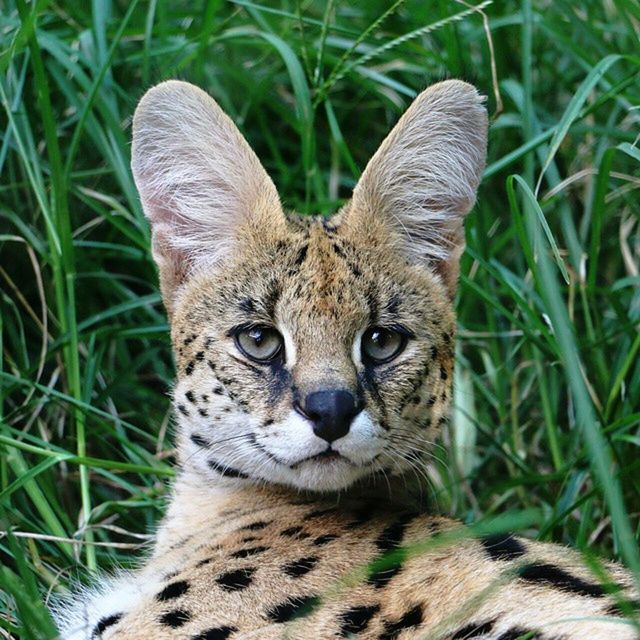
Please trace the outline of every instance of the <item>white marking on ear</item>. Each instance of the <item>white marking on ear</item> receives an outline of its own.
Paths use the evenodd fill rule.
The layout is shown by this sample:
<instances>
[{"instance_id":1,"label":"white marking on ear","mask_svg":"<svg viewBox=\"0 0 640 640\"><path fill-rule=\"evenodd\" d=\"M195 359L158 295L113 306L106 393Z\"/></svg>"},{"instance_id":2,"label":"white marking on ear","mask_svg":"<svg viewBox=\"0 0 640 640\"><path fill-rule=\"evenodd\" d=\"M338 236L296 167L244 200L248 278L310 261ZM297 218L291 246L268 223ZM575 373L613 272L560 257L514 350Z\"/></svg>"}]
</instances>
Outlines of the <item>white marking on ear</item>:
<instances>
[{"instance_id":1,"label":"white marking on ear","mask_svg":"<svg viewBox=\"0 0 640 640\"><path fill-rule=\"evenodd\" d=\"M451 80L432 85L417 97L371 159L354 191L351 204L345 213L345 224L356 233L382 225L391 230L400 250L411 262L433 264L453 294L457 280L459 259L464 247L463 219L474 204L476 191L485 164L488 121L482 98L474 87L461 81Z\"/></svg>"},{"instance_id":2,"label":"white marking on ear","mask_svg":"<svg viewBox=\"0 0 640 640\"><path fill-rule=\"evenodd\" d=\"M135 112L133 123L132 168L145 213L152 225L154 257L158 264L165 303L170 311L177 289L187 275L193 271L216 263L228 256L234 246L235 238L242 228L259 229L262 222L272 229L279 223L284 226L285 222L275 187L257 158L233 122L207 93L186 82L170 81L156 86L145 94Z\"/></svg>"}]
</instances>

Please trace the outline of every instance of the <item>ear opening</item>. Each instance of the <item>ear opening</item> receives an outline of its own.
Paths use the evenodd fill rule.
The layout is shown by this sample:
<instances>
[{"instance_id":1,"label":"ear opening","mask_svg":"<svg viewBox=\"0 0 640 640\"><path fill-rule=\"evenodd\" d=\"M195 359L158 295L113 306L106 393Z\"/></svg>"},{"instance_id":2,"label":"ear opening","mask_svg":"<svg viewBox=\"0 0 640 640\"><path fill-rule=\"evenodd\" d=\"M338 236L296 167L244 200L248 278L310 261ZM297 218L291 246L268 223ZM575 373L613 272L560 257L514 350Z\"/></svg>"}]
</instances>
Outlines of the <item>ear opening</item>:
<instances>
[{"instance_id":1,"label":"ear opening","mask_svg":"<svg viewBox=\"0 0 640 640\"><path fill-rule=\"evenodd\" d=\"M398 248L411 262L426 264L441 276L451 295L455 294L460 256L464 248L464 218L475 202L476 191L485 165L488 121L482 98L474 87L461 81L451 80L433 85L420 94L400 119L368 164L353 192L353 198L344 222L355 230L381 226L389 230Z\"/></svg>"},{"instance_id":2,"label":"ear opening","mask_svg":"<svg viewBox=\"0 0 640 640\"><path fill-rule=\"evenodd\" d=\"M233 122L207 93L186 82L169 81L152 88L141 99L133 118L132 170L145 213L151 224L153 240L153 254L159 269L160 282L165 305L171 314L179 287L192 272L224 260L234 249L243 229L254 227L262 221L271 226L284 223L284 217L276 189L257 157Z\"/></svg>"}]
</instances>

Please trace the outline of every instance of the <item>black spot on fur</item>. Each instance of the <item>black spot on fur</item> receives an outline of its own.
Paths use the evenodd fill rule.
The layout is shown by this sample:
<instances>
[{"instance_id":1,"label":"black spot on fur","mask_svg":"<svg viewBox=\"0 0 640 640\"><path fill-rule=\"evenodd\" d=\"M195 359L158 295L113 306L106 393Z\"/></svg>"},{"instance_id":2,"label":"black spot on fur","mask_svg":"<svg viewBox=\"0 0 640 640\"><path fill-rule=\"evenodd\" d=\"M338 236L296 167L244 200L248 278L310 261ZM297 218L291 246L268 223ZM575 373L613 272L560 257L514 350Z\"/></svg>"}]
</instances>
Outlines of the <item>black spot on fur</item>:
<instances>
[{"instance_id":1,"label":"black spot on fur","mask_svg":"<svg viewBox=\"0 0 640 640\"><path fill-rule=\"evenodd\" d=\"M301 558L288 564L283 567L283 572L291 577L300 577L305 575L313 569L318 562L318 558L312 556L310 557Z\"/></svg>"},{"instance_id":2,"label":"black spot on fur","mask_svg":"<svg viewBox=\"0 0 640 640\"><path fill-rule=\"evenodd\" d=\"M258 521L242 527L241 526L241 530L247 530L251 531L260 530L266 528L270 523L271 522L261 521Z\"/></svg>"},{"instance_id":3,"label":"black spot on fur","mask_svg":"<svg viewBox=\"0 0 640 640\"><path fill-rule=\"evenodd\" d=\"M226 626L222 626L206 630L197 635L192 637L191 640L226 640L233 633L237 631L237 627Z\"/></svg>"},{"instance_id":4,"label":"black spot on fur","mask_svg":"<svg viewBox=\"0 0 640 640\"><path fill-rule=\"evenodd\" d=\"M434 361L437 358L438 354L438 350L436 346L432 344L431 348L430 353L431 351L431 357Z\"/></svg>"},{"instance_id":5,"label":"black spot on fur","mask_svg":"<svg viewBox=\"0 0 640 640\"><path fill-rule=\"evenodd\" d=\"M427 401L427 403L426 401L427 406L432 407L435 403L437 399L435 395L431 395Z\"/></svg>"},{"instance_id":6,"label":"black spot on fur","mask_svg":"<svg viewBox=\"0 0 640 640\"><path fill-rule=\"evenodd\" d=\"M191 616L188 611L181 609L175 609L164 614L159 618L159 622L164 625L173 628L178 628L190 621Z\"/></svg>"},{"instance_id":7,"label":"black spot on fur","mask_svg":"<svg viewBox=\"0 0 640 640\"><path fill-rule=\"evenodd\" d=\"M187 346L193 342L197 337L197 335L195 334L191 334L190 337L186 338L183 342L184 345Z\"/></svg>"},{"instance_id":8,"label":"black spot on fur","mask_svg":"<svg viewBox=\"0 0 640 640\"><path fill-rule=\"evenodd\" d=\"M402 562L398 561L389 566L388 565L382 569L373 569L368 576L368 583L372 585L377 589L380 589L387 586L391 579L401 571L402 567Z\"/></svg>"},{"instance_id":9,"label":"black spot on fur","mask_svg":"<svg viewBox=\"0 0 640 640\"><path fill-rule=\"evenodd\" d=\"M333 508L325 508L327 509L322 509L314 510L308 513L306 517L309 518L315 518L330 514L335 513L335 509Z\"/></svg>"},{"instance_id":10,"label":"black spot on fur","mask_svg":"<svg viewBox=\"0 0 640 640\"><path fill-rule=\"evenodd\" d=\"M397 315L401 300L399 295L395 294L388 300L384 307L386 312L391 315Z\"/></svg>"},{"instance_id":11,"label":"black spot on fur","mask_svg":"<svg viewBox=\"0 0 640 640\"><path fill-rule=\"evenodd\" d=\"M418 605L405 613L397 622L385 622L385 632L380 636L380 640L391 640L397 637L400 633L406 629L420 625L423 618L422 607Z\"/></svg>"},{"instance_id":12,"label":"black spot on fur","mask_svg":"<svg viewBox=\"0 0 640 640\"><path fill-rule=\"evenodd\" d=\"M117 613L101 618L94 628L92 633L92 637L99 637L107 628L116 624L122 619L123 615L122 613Z\"/></svg>"},{"instance_id":13,"label":"black spot on fur","mask_svg":"<svg viewBox=\"0 0 640 640\"><path fill-rule=\"evenodd\" d=\"M194 369L195 365L194 361L190 361L185 368L185 374L189 376L192 374Z\"/></svg>"},{"instance_id":14,"label":"black spot on fur","mask_svg":"<svg viewBox=\"0 0 640 640\"><path fill-rule=\"evenodd\" d=\"M205 354L203 351L200 351L196 353L195 357L196 361L201 362L204 360Z\"/></svg>"},{"instance_id":15,"label":"black spot on fur","mask_svg":"<svg viewBox=\"0 0 640 640\"><path fill-rule=\"evenodd\" d=\"M281 531L281 535L283 535L289 537L296 537L305 529L301 526L294 526L292 527L291 527Z\"/></svg>"},{"instance_id":16,"label":"black spot on fur","mask_svg":"<svg viewBox=\"0 0 640 640\"><path fill-rule=\"evenodd\" d=\"M243 568L225 573L216 578L216 582L225 590L230 592L243 590L251 584L253 575L257 569L249 567L251 568Z\"/></svg>"},{"instance_id":17,"label":"black spot on fur","mask_svg":"<svg viewBox=\"0 0 640 640\"><path fill-rule=\"evenodd\" d=\"M356 634L366 629L374 615L380 610L380 605L373 605L371 606L357 606L350 609L341 614L341 620L340 637L346 637L350 634Z\"/></svg>"},{"instance_id":18,"label":"black spot on fur","mask_svg":"<svg viewBox=\"0 0 640 640\"><path fill-rule=\"evenodd\" d=\"M415 515L413 514L406 514L384 529L378 537L376 541L376 545L381 552L387 552L396 549L401 545L407 525L414 519Z\"/></svg>"},{"instance_id":19,"label":"black spot on fur","mask_svg":"<svg viewBox=\"0 0 640 640\"><path fill-rule=\"evenodd\" d=\"M236 558L244 558L259 554L269 549L269 547L261 546L255 546L257 547L252 547L239 550L231 554L231 557Z\"/></svg>"},{"instance_id":20,"label":"black spot on fur","mask_svg":"<svg viewBox=\"0 0 640 640\"><path fill-rule=\"evenodd\" d=\"M248 297L241 300L238 304L239 308L246 313L251 313L255 312L256 308L255 301Z\"/></svg>"},{"instance_id":21,"label":"black spot on fur","mask_svg":"<svg viewBox=\"0 0 640 640\"><path fill-rule=\"evenodd\" d=\"M441 366L440 369L440 377L442 381L447 380L448 376L448 374L444 366Z\"/></svg>"},{"instance_id":22,"label":"black spot on fur","mask_svg":"<svg viewBox=\"0 0 640 640\"><path fill-rule=\"evenodd\" d=\"M213 362L209 360L207 363L209 367L212 371L215 371L216 367L216 364Z\"/></svg>"},{"instance_id":23,"label":"black spot on fur","mask_svg":"<svg viewBox=\"0 0 640 640\"><path fill-rule=\"evenodd\" d=\"M298 254L295 259L294 263L297 267L298 266L302 265L305 260L307 256L308 250L308 245L305 245L299 250Z\"/></svg>"},{"instance_id":24,"label":"black spot on fur","mask_svg":"<svg viewBox=\"0 0 640 640\"><path fill-rule=\"evenodd\" d=\"M219 463L213 460L208 460L207 463L210 468L216 472L226 477L231 478L240 478L245 479L249 477L248 475L238 470Z\"/></svg>"},{"instance_id":25,"label":"black spot on fur","mask_svg":"<svg viewBox=\"0 0 640 640\"><path fill-rule=\"evenodd\" d=\"M533 630L515 627L502 633L496 640L517 640L520 638L526 638L526 640L539 640L542 636Z\"/></svg>"},{"instance_id":26,"label":"black spot on fur","mask_svg":"<svg viewBox=\"0 0 640 640\"><path fill-rule=\"evenodd\" d=\"M292 597L289 601L276 605L267 611L267 617L274 622L281 623L287 622L295 618L306 615L313 610L320 600L315 596L304 596L300 597Z\"/></svg>"},{"instance_id":27,"label":"black spot on fur","mask_svg":"<svg viewBox=\"0 0 640 640\"><path fill-rule=\"evenodd\" d=\"M522 568L518 573L520 578L529 582L546 584L553 587L580 595L599 598L605 596L606 592L600 585L591 583L570 574L554 565L541 563L528 565Z\"/></svg>"},{"instance_id":28,"label":"black spot on fur","mask_svg":"<svg viewBox=\"0 0 640 640\"><path fill-rule=\"evenodd\" d=\"M178 411L184 415L188 417L189 415L189 413L185 406L182 404L178 404L177 407Z\"/></svg>"},{"instance_id":29,"label":"black spot on fur","mask_svg":"<svg viewBox=\"0 0 640 640\"><path fill-rule=\"evenodd\" d=\"M195 397L193 391L190 390L185 393L185 396L189 402L194 403L195 401Z\"/></svg>"},{"instance_id":30,"label":"black spot on fur","mask_svg":"<svg viewBox=\"0 0 640 640\"><path fill-rule=\"evenodd\" d=\"M486 551L493 560L513 560L524 555L526 551L524 545L514 538L512 534L497 534L499 535L488 536L480 540Z\"/></svg>"},{"instance_id":31,"label":"black spot on fur","mask_svg":"<svg viewBox=\"0 0 640 640\"><path fill-rule=\"evenodd\" d=\"M338 536L334 534L324 534L314 539L313 544L319 546L327 544L338 538Z\"/></svg>"},{"instance_id":32,"label":"black spot on fur","mask_svg":"<svg viewBox=\"0 0 640 640\"><path fill-rule=\"evenodd\" d=\"M479 635L487 634L492 631L495 621L489 621L487 622L467 625L457 630L451 638L451 640L465 640L469 638L473 638Z\"/></svg>"},{"instance_id":33,"label":"black spot on fur","mask_svg":"<svg viewBox=\"0 0 640 640\"><path fill-rule=\"evenodd\" d=\"M189 583L185 581L178 581L170 584L165 587L161 592L156 595L156 599L160 601L165 601L175 599L187 593L189 589Z\"/></svg>"},{"instance_id":34,"label":"black spot on fur","mask_svg":"<svg viewBox=\"0 0 640 640\"><path fill-rule=\"evenodd\" d=\"M190 440L197 446L205 448L209 448L212 444L202 436L196 433L192 433L190 436Z\"/></svg>"}]
</instances>

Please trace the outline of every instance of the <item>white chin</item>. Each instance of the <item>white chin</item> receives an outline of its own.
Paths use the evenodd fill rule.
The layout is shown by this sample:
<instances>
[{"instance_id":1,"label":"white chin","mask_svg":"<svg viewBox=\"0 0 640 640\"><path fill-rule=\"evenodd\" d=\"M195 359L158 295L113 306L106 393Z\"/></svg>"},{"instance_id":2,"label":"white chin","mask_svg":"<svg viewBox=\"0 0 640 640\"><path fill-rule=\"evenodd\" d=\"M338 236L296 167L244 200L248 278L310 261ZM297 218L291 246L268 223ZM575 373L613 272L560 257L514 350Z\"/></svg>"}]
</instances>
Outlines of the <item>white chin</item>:
<instances>
[{"instance_id":1,"label":"white chin","mask_svg":"<svg viewBox=\"0 0 640 640\"><path fill-rule=\"evenodd\" d=\"M291 474L291 483L300 489L316 491L339 491L348 487L366 474L366 470L360 467L354 467L354 465L343 459L338 459L332 460L309 460L301 463Z\"/></svg>"}]
</instances>

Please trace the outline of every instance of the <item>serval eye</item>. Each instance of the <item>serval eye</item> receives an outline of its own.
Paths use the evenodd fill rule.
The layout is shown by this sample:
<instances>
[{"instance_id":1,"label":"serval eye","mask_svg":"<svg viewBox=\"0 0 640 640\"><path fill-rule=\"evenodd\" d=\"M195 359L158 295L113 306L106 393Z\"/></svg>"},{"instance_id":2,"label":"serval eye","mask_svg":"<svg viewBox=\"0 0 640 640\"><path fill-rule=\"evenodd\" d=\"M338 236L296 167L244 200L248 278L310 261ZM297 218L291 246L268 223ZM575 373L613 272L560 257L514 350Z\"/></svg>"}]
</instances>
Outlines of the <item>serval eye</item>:
<instances>
[{"instance_id":1,"label":"serval eye","mask_svg":"<svg viewBox=\"0 0 640 640\"><path fill-rule=\"evenodd\" d=\"M361 345L362 357L363 361L367 361L374 365L386 363L392 360L400 354L406 346L407 340L407 336L395 330L379 327L372 327L363 334Z\"/></svg>"},{"instance_id":2,"label":"serval eye","mask_svg":"<svg viewBox=\"0 0 640 640\"><path fill-rule=\"evenodd\" d=\"M252 360L259 363L266 363L275 359L281 352L283 345L283 339L280 333L274 328L263 326L256 326L240 330L235 335L235 343L240 352L247 357Z\"/></svg>"}]
</instances>

